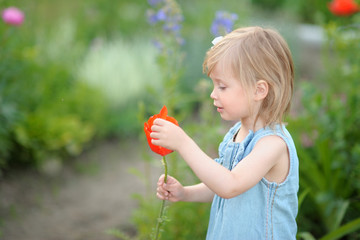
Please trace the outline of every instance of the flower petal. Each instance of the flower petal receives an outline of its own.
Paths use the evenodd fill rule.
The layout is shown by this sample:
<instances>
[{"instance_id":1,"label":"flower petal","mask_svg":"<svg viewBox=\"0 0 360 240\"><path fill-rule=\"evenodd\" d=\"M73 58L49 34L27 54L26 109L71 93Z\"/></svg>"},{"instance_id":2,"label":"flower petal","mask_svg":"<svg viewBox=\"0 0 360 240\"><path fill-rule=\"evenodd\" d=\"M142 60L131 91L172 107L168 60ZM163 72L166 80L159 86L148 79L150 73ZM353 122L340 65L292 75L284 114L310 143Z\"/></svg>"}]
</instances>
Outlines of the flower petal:
<instances>
[{"instance_id":1,"label":"flower petal","mask_svg":"<svg viewBox=\"0 0 360 240\"><path fill-rule=\"evenodd\" d=\"M172 117L168 116L167 115L166 120L171 122L178 126L179 126L179 125L176 119Z\"/></svg>"},{"instance_id":2,"label":"flower petal","mask_svg":"<svg viewBox=\"0 0 360 240\"><path fill-rule=\"evenodd\" d=\"M159 118L166 119L167 113L168 115L167 107L164 105L160 112L159 117Z\"/></svg>"}]
</instances>

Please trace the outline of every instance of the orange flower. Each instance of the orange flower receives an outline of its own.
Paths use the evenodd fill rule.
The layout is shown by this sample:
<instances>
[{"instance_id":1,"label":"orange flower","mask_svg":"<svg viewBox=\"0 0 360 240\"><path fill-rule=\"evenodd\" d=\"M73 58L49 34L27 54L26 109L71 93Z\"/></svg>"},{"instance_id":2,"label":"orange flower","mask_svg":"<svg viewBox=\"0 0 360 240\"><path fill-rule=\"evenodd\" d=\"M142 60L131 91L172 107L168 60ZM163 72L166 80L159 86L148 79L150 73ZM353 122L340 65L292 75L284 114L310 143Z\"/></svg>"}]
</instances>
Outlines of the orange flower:
<instances>
[{"instance_id":1,"label":"orange flower","mask_svg":"<svg viewBox=\"0 0 360 240\"><path fill-rule=\"evenodd\" d=\"M176 119L167 115L168 112L166 106L165 107L164 105L159 114L156 114L150 117L148 121L144 123L144 129L147 139L149 145L152 151L163 156L164 156L172 152L174 152L173 151L160 146L153 145L151 142L151 136L150 138L151 128L153 125L154 120L158 118L164 119L173 123L177 125L178 127L178 123Z\"/></svg>"},{"instance_id":2,"label":"orange flower","mask_svg":"<svg viewBox=\"0 0 360 240\"><path fill-rule=\"evenodd\" d=\"M348 16L360 11L360 8L358 4L353 0L333 0L328 6L330 11L335 15L342 16Z\"/></svg>"}]
</instances>

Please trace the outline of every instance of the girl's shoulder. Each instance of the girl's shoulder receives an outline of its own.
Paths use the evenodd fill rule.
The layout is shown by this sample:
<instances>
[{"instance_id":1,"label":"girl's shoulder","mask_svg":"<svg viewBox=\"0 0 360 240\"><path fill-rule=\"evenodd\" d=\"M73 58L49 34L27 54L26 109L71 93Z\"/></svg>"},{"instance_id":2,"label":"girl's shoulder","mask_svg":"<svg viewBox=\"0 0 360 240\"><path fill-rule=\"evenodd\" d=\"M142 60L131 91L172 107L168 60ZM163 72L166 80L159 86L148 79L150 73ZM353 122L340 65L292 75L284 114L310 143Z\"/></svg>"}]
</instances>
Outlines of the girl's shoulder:
<instances>
[{"instance_id":1,"label":"girl's shoulder","mask_svg":"<svg viewBox=\"0 0 360 240\"><path fill-rule=\"evenodd\" d=\"M259 141L266 142L267 145L271 145L283 147L286 146L286 147L289 152L291 156L297 156L295 145L291 135L284 125L277 124L274 128L266 127L262 129L255 132L248 145L247 144L247 149L246 149L248 153L256 146Z\"/></svg>"},{"instance_id":2,"label":"girl's shoulder","mask_svg":"<svg viewBox=\"0 0 360 240\"><path fill-rule=\"evenodd\" d=\"M285 125L282 125L278 124L273 127L266 127L261 129L254 133L254 135L253 139L256 141L257 141L264 137L269 136L276 136L280 137L286 142L290 141L291 142L292 142L292 138L291 135L288 130L287 130Z\"/></svg>"},{"instance_id":3,"label":"girl's shoulder","mask_svg":"<svg viewBox=\"0 0 360 240\"><path fill-rule=\"evenodd\" d=\"M273 128L267 127L263 129L260 131L255 132L255 133L249 145L248 152L249 152L254 148L256 144L260 141L270 146L275 148L277 146L281 148L286 147L286 152L288 152L290 156L290 160L291 159L298 162L298 158L296 149L295 144L293 140L291 135L287 129L285 125L282 125L278 124Z\"/></svg>"}]
</instances>

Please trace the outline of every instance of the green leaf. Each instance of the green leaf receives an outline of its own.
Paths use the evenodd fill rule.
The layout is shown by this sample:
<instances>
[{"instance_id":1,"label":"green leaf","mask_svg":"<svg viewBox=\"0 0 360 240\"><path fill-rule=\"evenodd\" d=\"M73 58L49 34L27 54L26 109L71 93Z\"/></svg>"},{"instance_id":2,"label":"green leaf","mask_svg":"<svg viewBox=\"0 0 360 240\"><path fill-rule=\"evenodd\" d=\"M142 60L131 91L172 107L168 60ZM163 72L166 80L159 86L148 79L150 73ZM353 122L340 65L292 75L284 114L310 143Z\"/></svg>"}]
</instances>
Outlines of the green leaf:
<instances>
[{"instance_id":1,"label":"green leaf","mask_svg":"<svg viewBox=\"0 0 360 240\"><path fill-rule=\"evenodd\" d=\"M109 235L113 236L119 239L127 240L131 240L131 238L125 233L117 229L109 229L108 231L107 229L105 233Z\"/></svg>"},{"instance_id":2,"label":"green leaf","mask_svg":"<svg viewBox=\"0 0 360 240\"><path fill-rule=\"evenodd\" d=\"M304 192L303 190L298 199L298 208L300 209L301 206L306 196L309 194L310 190L308 187L306 190L305 188Z\"/></svg>"},{"instance_id":3,"label":"green leaf","mask_svg":"<svg viewBox=\"0 0 360 240\"><path fill-rule=\"evenodd\" d=\"M320 240L335 240L340 238L355 231L360 229L360 218L358 218L348 223L333 231L321 238Z\"/></svg>"},{"instance_id":4,"label":"green leaf","mask_svg":"<svg viewBox=\"0 0 360 240\"><path fill-rule=\"evenodd\" d=\"M306 240L316 240L311 233L307 232L301 232L297 234L297 236L299 239Z\"/></svg>"},{"instance_id":5,"label":"green leaf","mask_svg":"<svg viewBox=\"0 0 360 240\"><path fill-rule=\"evenodd\" d=\"M341 203L339 208L336 212L335 219L333 219L334 221L334 228L336 229L340 226L341 222L343 219L347 210L349 205L349 201L345 200L347 201L345 201Z\"/></svg>"}]
</instances>

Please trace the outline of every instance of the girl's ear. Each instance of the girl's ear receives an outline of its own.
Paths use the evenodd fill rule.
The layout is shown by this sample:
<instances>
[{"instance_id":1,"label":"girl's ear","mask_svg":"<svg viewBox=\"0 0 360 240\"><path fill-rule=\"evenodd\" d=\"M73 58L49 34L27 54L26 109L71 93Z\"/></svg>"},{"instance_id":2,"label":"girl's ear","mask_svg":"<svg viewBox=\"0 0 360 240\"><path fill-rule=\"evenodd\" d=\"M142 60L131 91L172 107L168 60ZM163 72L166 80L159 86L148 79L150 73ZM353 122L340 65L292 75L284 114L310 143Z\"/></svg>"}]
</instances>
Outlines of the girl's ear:
<instances>
[{"instance_id":1,"label":"girl's ear","mask_svg":"<svg viewBox=\"0 0 360 240\"><path fill-rule=\"evenodd\" d=\"M260 101L264 99L267 95L269 90L269 86L267 82L263 80L259 80L256 82L255 91L255 100Z\"/></svg>"}]
</instances>

